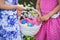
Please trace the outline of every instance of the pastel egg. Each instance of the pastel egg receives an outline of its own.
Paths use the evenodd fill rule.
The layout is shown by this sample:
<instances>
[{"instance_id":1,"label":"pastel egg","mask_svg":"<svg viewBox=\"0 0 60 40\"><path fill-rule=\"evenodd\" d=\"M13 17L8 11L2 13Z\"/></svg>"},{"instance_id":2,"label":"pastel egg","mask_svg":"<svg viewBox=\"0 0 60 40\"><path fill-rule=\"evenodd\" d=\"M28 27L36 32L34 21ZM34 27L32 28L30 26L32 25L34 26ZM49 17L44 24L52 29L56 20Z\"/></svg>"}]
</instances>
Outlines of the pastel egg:
<instances>
[{"instance_id":1,"label":"pastel egg","mask_svg":"<svg viewBox=\"0 0 60 40\"><path fill-rule=\"evenodd\" d=\"M31 27L34 25L32 23L28 23L28 26Z\"/></svg>"},{"instance_id":2,"label":"pastel egg","mask_svg":"<svg viewBox=\"0 0 60 40\"><path fill-rule=\"evenodd\" d=\"M21 22L23 24L27 23L27 21L23 19Z\"/></svg>"},{"instance_id":3,"label":"pastel egg","mask_svg":"<svg viewBox=\"0 0 60 40\"><path fill-rule=\"evenodd\" d=\"M29 24L25 23L24 26L27 27L28 25Z\"/></svg>"}]
</instances>

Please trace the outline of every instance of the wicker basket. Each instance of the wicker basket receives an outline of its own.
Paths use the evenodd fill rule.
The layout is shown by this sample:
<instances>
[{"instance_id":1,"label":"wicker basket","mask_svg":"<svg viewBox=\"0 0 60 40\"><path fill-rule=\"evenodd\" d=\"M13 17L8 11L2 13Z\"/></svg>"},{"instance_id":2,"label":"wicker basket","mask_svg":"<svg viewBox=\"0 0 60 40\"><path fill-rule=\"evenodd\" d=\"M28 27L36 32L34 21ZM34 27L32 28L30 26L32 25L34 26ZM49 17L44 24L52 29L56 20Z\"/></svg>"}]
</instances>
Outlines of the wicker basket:
<instances>
[{"instance_id":1,"label":"wicker basket","mask_svg":"<svg viewBox=\"0 0 60 40\"><path fill-rule=\"evenodd\" d=\"M35 25L32 27L26 27L22 24L20 22L21 27L21 31L23 35L28 36L33 36L37 34L41 26L41 23L39 26L35 26Z\"/></svg>"}]
</instances>

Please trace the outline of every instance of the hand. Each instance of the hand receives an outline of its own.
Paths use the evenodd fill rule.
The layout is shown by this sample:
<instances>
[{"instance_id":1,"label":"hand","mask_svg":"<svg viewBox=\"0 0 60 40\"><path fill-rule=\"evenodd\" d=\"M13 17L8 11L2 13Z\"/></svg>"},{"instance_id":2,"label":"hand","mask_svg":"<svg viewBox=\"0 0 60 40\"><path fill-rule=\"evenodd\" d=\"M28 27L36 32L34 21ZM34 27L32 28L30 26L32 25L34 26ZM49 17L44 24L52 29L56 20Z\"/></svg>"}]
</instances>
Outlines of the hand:
<instances>
[{"instance_id":1,"label":"hand","mask_svg":"<svg viewBox=\"0 0 60 40\"><path fill-rule=\"evenodd\" d=\"M41 21L46 21L50 18L49 15L45 15L41 17Z\"/></svg>"},{"instance_id":2,"label":"hand","mask_svg":"<svg viewBox=\"0 0 60 40\"><path fill-rule=\"evenodd\" d=\"M37 18L38 23L39 22L41 22L41 17L39 15Z\"/></svg>"},{"instance_id":3,"label":"hand","mask_svg":"<svg viewBox=\"0 0 60 40\"><path fill-rule=\"evenodd\" d=\"M17 12L18 17L19 16L20 16L22 11L18 11L17 9L18 14Z\"/></svg>"},{"instance_id":4,"label":"hand","mask_svg":"<svg viewBox=\"0 0 60 40\"><path fill-rule=\"evenodd\" d=\"M37 12L38 14L37 21L40 22L41 22L41 14L38 10Z\"/></svg>"},{"instance_id":5,"label":"hand","mask_svg":"<svg viewBox=\"0 0 60 40\"><path fill-rule=\"evenodd\" d=\"M26 8L22 5L17 5L16 10L17 10L21 11L25 9Z\"/></svg>"}]
</instances>

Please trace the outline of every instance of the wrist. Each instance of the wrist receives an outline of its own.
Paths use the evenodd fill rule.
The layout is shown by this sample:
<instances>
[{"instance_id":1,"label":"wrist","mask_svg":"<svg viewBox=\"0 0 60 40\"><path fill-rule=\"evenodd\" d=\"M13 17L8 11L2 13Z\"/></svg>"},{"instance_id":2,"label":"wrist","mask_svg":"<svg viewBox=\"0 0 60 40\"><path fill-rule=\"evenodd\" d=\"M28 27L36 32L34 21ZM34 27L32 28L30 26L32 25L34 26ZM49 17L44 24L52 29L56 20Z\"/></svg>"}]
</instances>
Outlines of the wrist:
<instances>
[{"instance_id":1,"label":"wrist","mask_svg":"<svg viewBox=\"0 0 60 40\"><path fill-rule=\"evenodd\" d=\"M11 7L9 8L13 9L17 9L17 5L11 5Z\"/></svg>"},{"instance_id":2,"label":"wrist","mask_svg":"<svg viewBox=\"0 0 60 40\"><path fill-rule=\"evenodd\" d=\"M18 8L18 6L16 4L15 7L16 11Z\"/></svg>"},{"instance_id":3,"label":"wrist","mask_svg":"<svg viewBox=\"0 0 60 40\"><path fill-rule=\"evenodd\" d=\"M47 14L49 18L52 16L52 13L49 13Z\"/></svg>"}]
</instances>

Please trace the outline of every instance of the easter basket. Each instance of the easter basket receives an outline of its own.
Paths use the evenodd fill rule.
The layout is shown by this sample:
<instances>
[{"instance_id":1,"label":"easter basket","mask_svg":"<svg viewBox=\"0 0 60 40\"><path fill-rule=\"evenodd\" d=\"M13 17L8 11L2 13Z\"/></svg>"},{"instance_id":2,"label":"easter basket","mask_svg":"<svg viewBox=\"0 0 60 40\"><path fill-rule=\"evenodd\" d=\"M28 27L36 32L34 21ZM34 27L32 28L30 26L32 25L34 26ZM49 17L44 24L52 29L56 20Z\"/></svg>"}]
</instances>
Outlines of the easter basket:
<instances>
[{"instance_id":1,"label":"easter basket","mask_svg":"<svg viewBox=\"0 0 60 40\"><path fill-rule=\"evenodd\" d=\"M30 27L26 27L22 24L20 24L21 26L21 33L22 31L23 35L28 36L33 36L37 34L39 30L41 25L37 26Z\"/></svg>"},{"instance_id":2,"label":"easter basket","mask_svg":"<svg viewBox=\"0 0 60 40\"><path fill-rule=\"evenodd\" d=\"M41 26L41 23L38 23L36 19L38 15L38 14L37 10L31 7L27 7L26 10L23 11L20 16L20 21L21 31L23 35L28 36L33 36L37 34Z\"/></svg>"}]
</instances>

